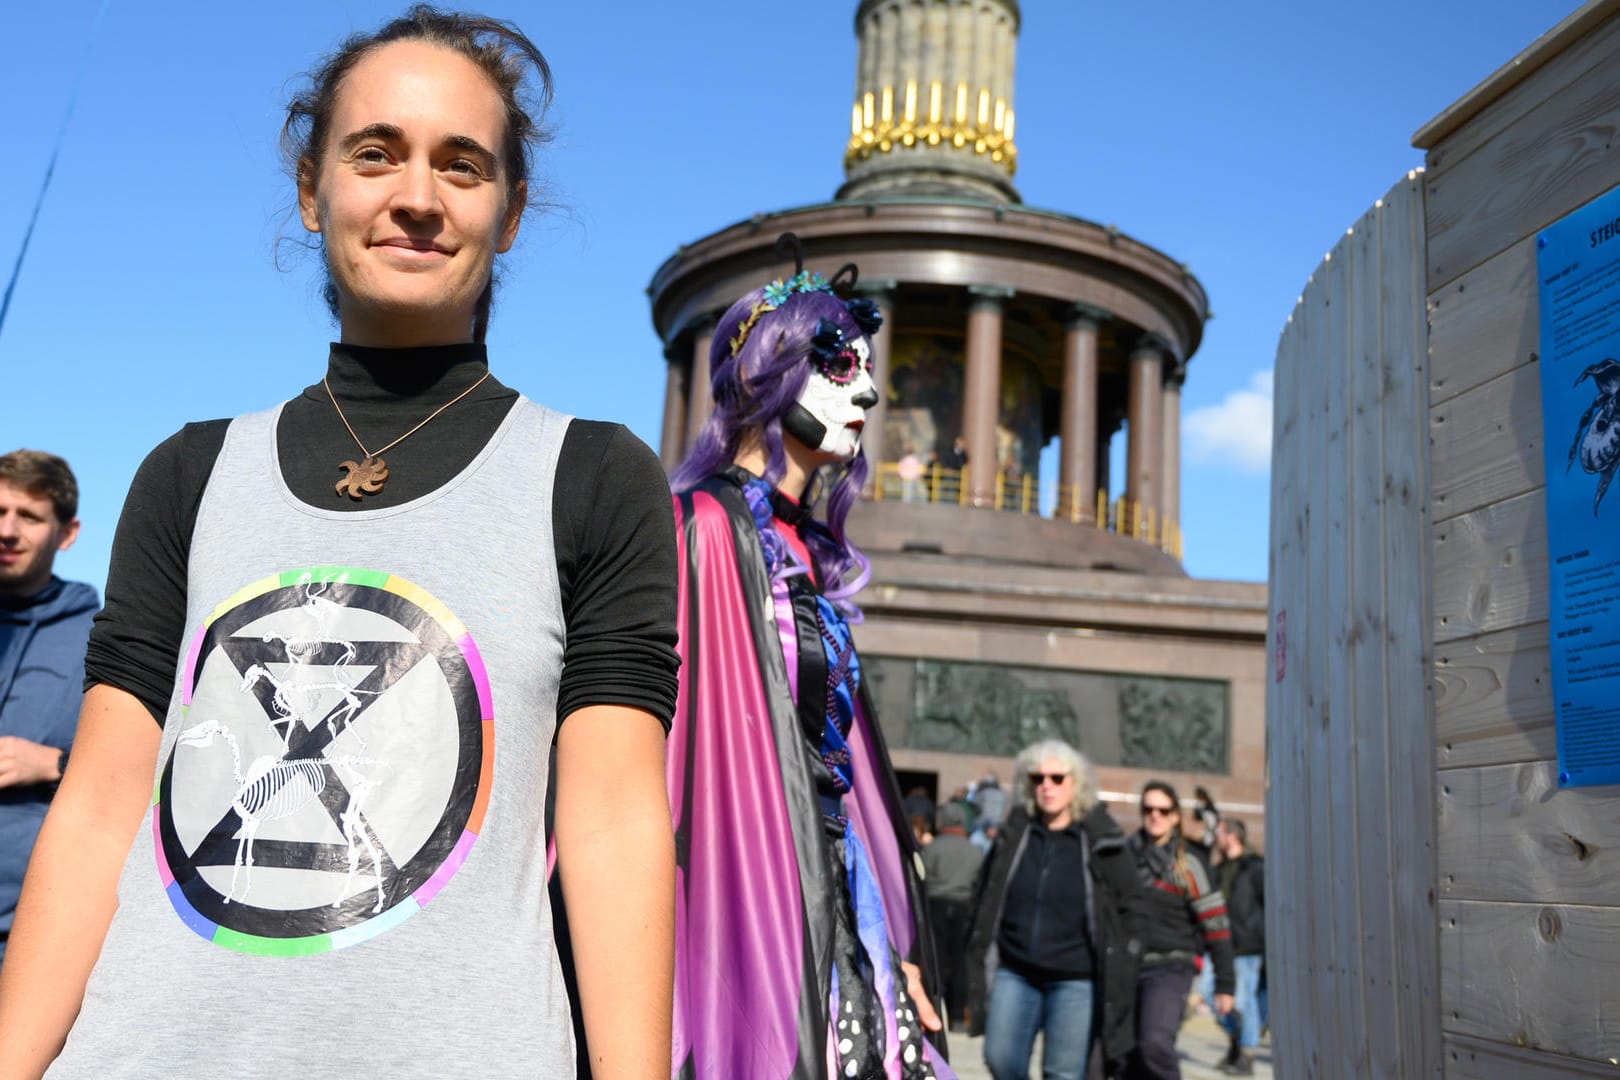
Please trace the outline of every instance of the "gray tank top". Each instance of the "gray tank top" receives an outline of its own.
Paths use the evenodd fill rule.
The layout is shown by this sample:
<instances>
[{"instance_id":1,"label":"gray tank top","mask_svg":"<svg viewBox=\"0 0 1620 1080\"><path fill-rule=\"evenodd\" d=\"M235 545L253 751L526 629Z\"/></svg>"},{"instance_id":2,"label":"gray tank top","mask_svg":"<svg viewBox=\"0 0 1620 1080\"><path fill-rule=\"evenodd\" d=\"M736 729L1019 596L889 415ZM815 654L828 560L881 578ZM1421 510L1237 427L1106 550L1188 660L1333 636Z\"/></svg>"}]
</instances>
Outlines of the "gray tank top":
<instances>
[{"instance_id":1,"label":"gray tank top","mask_svg":"<svg viewBox=\"0 0 1620 1080\"><path fill-rule=\"evenodd\" d=\"M553 478L568 418L521 399L477 458L446 487L399 507L355 512L318 509L297 500L277 469L276 409L233 420L197 513L187 581L187 635L162 737L152 804L120 875L119 904L67 1044L48 1077L574 1077L575 1050L546 889L545 801L564 638L551 520Z\"/></svg>"}]
</instances>

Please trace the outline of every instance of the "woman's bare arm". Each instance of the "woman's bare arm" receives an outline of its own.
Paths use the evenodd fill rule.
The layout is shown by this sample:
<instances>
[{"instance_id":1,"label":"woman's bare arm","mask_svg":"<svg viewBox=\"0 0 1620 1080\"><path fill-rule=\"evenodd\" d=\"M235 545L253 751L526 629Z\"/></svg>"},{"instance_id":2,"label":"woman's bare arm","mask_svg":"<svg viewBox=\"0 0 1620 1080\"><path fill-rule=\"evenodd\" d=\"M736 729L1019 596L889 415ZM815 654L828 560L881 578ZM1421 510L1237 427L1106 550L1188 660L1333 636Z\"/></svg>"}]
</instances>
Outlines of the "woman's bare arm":
<instances>
[{"instance_id":1,"label":"woman's bare arm","mask_svg":"<svg viewBox=\"0 0 1620 1080\"><path fill-rule=\"evenodd\" d=\"M599 1080L663 1078L670 1074L674 947L674 842L664 774L664 732L656 719L640 709L598 704L574 711L561 726L557 748L555 827L557 853L593 1074Z\"/></svg>"},{"instance_id":2,"label":"woman's bare arm","mask_svg":"<svg viewBox=\"0 0 1620 1080\"><path fill-rule=\"evenodd\" d=\"M42 826L28 868L0 975L0 1077L39 1077L60 1050L79 1009L85 985L116 907L116 886L124 861L150 799L161 730L143 704L126 692L99 684L85 693L71 763Z\"/></svg>"}]
</instances>

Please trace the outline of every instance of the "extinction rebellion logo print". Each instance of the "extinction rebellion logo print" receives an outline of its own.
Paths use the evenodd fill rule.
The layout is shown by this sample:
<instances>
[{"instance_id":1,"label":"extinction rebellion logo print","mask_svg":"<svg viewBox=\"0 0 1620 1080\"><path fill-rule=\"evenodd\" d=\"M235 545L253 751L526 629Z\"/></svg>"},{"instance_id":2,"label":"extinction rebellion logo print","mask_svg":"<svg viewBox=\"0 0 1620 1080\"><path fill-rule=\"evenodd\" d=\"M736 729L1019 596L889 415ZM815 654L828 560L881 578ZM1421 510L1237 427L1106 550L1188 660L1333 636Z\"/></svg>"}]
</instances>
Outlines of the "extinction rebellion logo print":
<instances>
[{"instance_id":1,"label":"extinction rebellion logo print","mask_svg":"<svg viewBox=\"0 0 1620 1080\"><path fill-rule=\"evenodd\" d=\"M219 605L191 642L184 672L182 725L154 791L153 827L159 875L181 920L206 939L237 951L267 955L310 955L358 943L398 924L431 900L463 864L482 825L493 770L493 719L487 675L468 631L444 606L417 586L385 573L344 568L294 570L256 582Z\"/></svg>"}]
</instances>

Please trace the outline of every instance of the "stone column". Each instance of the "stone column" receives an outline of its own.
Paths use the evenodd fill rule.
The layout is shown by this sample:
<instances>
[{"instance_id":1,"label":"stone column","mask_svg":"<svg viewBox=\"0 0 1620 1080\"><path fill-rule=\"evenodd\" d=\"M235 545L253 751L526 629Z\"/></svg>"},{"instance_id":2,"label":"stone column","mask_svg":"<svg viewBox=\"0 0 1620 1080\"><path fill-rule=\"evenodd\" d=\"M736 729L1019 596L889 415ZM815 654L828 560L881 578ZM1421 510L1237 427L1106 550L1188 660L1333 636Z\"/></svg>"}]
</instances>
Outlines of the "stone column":
<instances>
[{"instance_id":1,"label":"stone column","mask_svg":"<svg viewBox=\"0 0 1620 1080\"><path fill-rule=\"evenodd\" d=\"M865 92L881 84L881 25L884 15L872 10L857 27L857 77L855 89L855 99L859 102Z\"/></svg>"},{"instance_id":2,"label":"stone column","mask_svg":"<svg viewBox=\"0 0 1620 1080\"><path fill-rule=\"evenodd\" d=\"M969 286L970 299L966 343L962 432L969 458L967 470L967 501L974 506L994 507L998 458L996 432L1000 403L1003 307L1013 290L997 287Z\"/></svg>"},{"instance_id":3,"label":"stone column","mask_svg":"<svg viewBox=\"0 0 1620 1080\"><path fill-rule=\"evenodd\" d=\"M687 377L686 365L677 354L668 359L667 366L666 391L660 445L660 461L666 473L672 472L684 455L686 444L686 421L689 408L686 389Z\"/></svg>"},{"instance_id":4,"label":"stone column","mask_svg":"<svg viewBox=\"0 0 1620 1080\"><path fill-rule=\"evenodd\" d=\"M878 404L867 411L861 445L868 464L868 474L862 490L863 497L870 498L877 482L879 471L885 460L886 411L888 394L889 360L894 332L894 292L897 282L880 280L858 284L857 292L875 302L883 318L882 328L870 339L874 381L879 397Z\"/></svg>"},{"instance_id":5,"label":"stone column","mask_svg":"<svg viewBox=\"0 0 1620 1080\"><path fill-rule=\"evenodd\" d=\"M850 113L850 137L844 148L845 181L836 198L863 201L877 194L924 184L932 194L942 185L957 193L999 203L1020 202L1012 181L1016 152L1012 145L1013 73L1016 58L1018 0L861 0L856 10L856 85Z\"/></svg>"},{"instance_id":6,"label":"stone column","mask_svg":"<svg viewBox=\"0 0 1620 1080\"><path fill-rule=\"evenodd\" d=\"M996 75L996 45L993 34L988 28L976 24L972 41L974 84L989 91L992 109L997 96L1004 96L1005 90L998 81Z\"/></svg>"},{"instance_id":7,"label":"stone column","mask_svg":"<svg viewBox=\"0 0 1620 1080\"><path fill-rule=\"evenodd\" d=\"M1119 414L1099 415L1099 428L1097 442L1096 487L1107 496L1102 509L1102 516L1098 523L1102 527L1107 527L1116 504L1122 492L1114 487L1112 476L1113 444L1114 436L1120 431L1123 422ZM1095 496L1093 496L1093 512L1096 513Z\"/></svg>"},{"instance_id":8,"label":"stone column","mask_svg":"<svg viewBox=\"0 0 1620 1080\"><path fill-rule=\"evenodd\" d=\"M948 61L949 8L945 5L935 3L924 8L924 26L922 40L921 67L933 79L945 81ZM944 86L943 92L948 100L954 100L954 87ZM947 116L950 110L948 103L945 107Z\"/></svg>"},{"instance_id":9,"label":"stone column","mask_svg":"<svg viewBox=\"0 0 1620 1080\"><path fill-rule=\"evenodd\" d=\"M1144 517L1150 508L1157 513L1161 485L1159 456L1162 450L1161 428L1163 413L1162 396L1164 351L1158 339L1148 336L1138 345L1131 355L1129 363L1126 494L1138 514ZM1129 523L1129 531L1133 536L1138 531L1137 518L1133 516Z\"/></svg>"},{"instance_id":10,"label":"stone column","mask_svg":"<svg viewBox=\"0 0 1620 1080\"><path fill-rule=\"evenodd\" d=\"M1161 475L1162 488L1159 502L1162 519L1179 524L1180 399L1186 373L1185 362L1176 361L1169 367L1163 387L1163 399Z\"/></svg>"},{"instance_id":11,"label":"stone column","mask_svg":"<svg viewBox=\"0 0 1620 1080\"><path fill-rule=\"evenodd\" d=\"M1097 439L1097 456L1095 482L1097 487L1107 493L1110 500L1117 498L1120 493L1112 488L1112 440L1119 427L1117 421L1102 426Z\"/></svg>"},{"instance_id":12,"label":"stone column","mask_svg":"<svg viewBox=\"0 0 1620 1080\"><path fill-rule=\"evenodd\" d=\"M921 5L908 3L900 7L898 15L898 68L900 77L897 81L897 92L903 93L905 84L914 80L918 83L919 113L925 113L928 88L925 74L920 64L924 31L925 14Z\"/></svg>"},{"instance_id":13,"label":"stone column","mask_svg":"<svg viewBox=\"0 0 1620 1080\"><path fill-rule=\"evenodd\" d=\"M979 91L988 85L979 80L974 69L974 52L977 18L972 4L957 4L952 6L950 14L948 84L954 88L961 82L967 85L970 98L970 111L976 111Z\"/></svg>"},{"instance_id":14,"label":"stone column","mask_svg":"<svg viewBox=\"0 0 1620 1080\"><path fill-rule=\"evenodd\" d=\"M1098 423L1097 409L1098 347L1099 324L1109 313L1077 304L1066 329L1060 423L1059 487L1056 514L1061 519L1087 523L1095 522Z\"/></svg>"},{"instance_id":15,"label":"stone column","mask_svg":"<svg viewBox=\"0 0 1620 1080\"><path fill-rule=\"evenodd\" d=\"M998 80L1000 84L999 94L1005 98L1009 111L1014 105L1015 72L1018 32L1017 22L1010 12L1005 12L996 21L996 37L1000 55L998 59Z\"/></svg>"},{"instance_id":16,"label":"stone column","mask_svg":"<svg viewBox=\"0 0 1620 1080\"><path fill-rule=\"evenodd\" d=\"M688 410L685 437L686 449L690 449L713 410L710 361L710 350L715 324L715 319L708 318L694 325L694 329L691 374L687 384L688 390Z\"/></svg>"}]
</instances>

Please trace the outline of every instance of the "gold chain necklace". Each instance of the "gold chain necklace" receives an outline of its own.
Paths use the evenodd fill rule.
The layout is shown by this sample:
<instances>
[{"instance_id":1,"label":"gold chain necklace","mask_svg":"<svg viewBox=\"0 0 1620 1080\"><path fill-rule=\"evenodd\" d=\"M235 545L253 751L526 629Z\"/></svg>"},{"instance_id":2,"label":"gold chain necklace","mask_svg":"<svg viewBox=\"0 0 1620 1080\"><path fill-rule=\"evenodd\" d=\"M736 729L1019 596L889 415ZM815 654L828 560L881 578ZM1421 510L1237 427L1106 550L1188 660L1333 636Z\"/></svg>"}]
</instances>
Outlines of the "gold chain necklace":
<instances>
[{"instance_id":1,"label":"gold chain necklace","mask_svg":"<svg viewBox=\"0 0 1620 1080\"><path fill-rule=\"evenodd\" d=\"M379 455L393 448L468 395L491 375L487 369L483 376L452 399L441 406L399 437L373 452L366 448L338 404L330 388L327 378L323 375L323 386L344 425L365 457L363 461L345 460L338 466L346 471L346 476L335 485L336 492L358 501L363 495L380 493L389 475L386 463Z\"/></svg>"}]
</instances>

